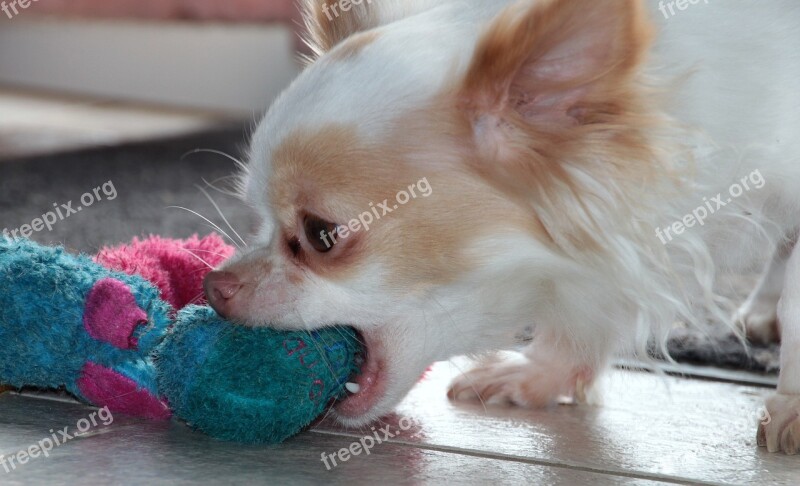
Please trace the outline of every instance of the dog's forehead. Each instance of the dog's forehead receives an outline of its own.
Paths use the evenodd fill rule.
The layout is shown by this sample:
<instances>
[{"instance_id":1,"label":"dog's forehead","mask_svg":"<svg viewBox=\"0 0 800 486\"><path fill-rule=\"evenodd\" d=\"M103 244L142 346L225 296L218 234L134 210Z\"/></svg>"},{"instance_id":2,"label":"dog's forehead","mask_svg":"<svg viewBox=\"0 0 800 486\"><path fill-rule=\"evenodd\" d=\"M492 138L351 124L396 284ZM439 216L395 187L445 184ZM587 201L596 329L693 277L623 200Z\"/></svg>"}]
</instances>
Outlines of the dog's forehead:
<instances>
[{"instance_id":1,"label":"dog's forehead","mask_svg":"<svg viewBox=\"0 0 800 486\"><path fill-rule=\"evenodd\" d=\"M251 141L249 170L251 184L262 186L275 177L281 161L276 155L289 153L293 148L305 155L326 158L337 154L343 156L356 148L350 143L357 139L361 146L380 146L390 134L394 120L425 106L443 84L443 74L399 55L394 46L382 47L380 37L356 54L345 58L323 58L307 68L275 102L255 132ZM315 146L310 140L319 137L320 133L336 134L330 127L348 127L347 138L323 137L326 146ZM256 191L259 200L264 197Z\"/></svg>"},{"instance_id":2,"label":"dog's forehead","mask_svg":"<svg viewBox=\"0 0 800 486\"><path fill-rule=\"evenodd\" d=\"M365 136L379 137L391 128L392 121L424 106L447 88L456 73L464 70L469 57L469 48L465 53L464 43L469 44L469 39L459 39L460 34L443 32L447 28L440 25L436 43L432 43L430 35L423 35L424 25L412 24L411 27L393 25L358 34L348 39L305 69L292 84L274 103L260 125L254 138L254 143L273 148L279 145L285 137L299 130L315 131L333 123L358 125Z\"/></svg>"},{"instance_id":3,"label":"dog's forehead","mask_svg":"<svg viewBox=\"0 0 800 486\"><path fill-rule=\"evenodd\" d=\"M266 199L266 189L275 175L275 154L305 139L305 154L315 152L307 141L316 134L331 133L331 127L349 127L348 134L364 147L385 149L389 143L396 150L408 142L397 138L404 136L402 128L404 121L440 102L442 94L450 91L454 83L467 69L479 28L465 28L463 23L441 24L432 15L431 19L417 17L406 22L399 22L355 35L306 68L274 103L252 137L250 153L250 165L247 194L251 203L262 204ZM316 151L322 158L347 152L352 146L335 139L326 147L337 147L327 153ZM467 15L457 8L451 15ZM347 166L354 167L353 160L347 159ZM430 32L436 32L434 43Z\"/></svg>"}]
</instances>

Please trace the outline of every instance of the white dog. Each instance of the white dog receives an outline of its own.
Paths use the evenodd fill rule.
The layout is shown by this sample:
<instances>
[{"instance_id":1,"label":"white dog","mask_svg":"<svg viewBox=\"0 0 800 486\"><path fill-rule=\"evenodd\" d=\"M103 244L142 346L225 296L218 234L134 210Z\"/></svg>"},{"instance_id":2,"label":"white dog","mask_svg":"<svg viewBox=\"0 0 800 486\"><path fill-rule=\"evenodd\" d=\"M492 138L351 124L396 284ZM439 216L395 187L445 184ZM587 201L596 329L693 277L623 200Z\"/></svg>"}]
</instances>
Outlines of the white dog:
<instances>
[{"instance_id":1,"label":"white dog","mask_svg":"<svg viewBox=\"0 0 800 486\"><path fill-rule=\"evenodd\" d=\"M791 240L800 220L800 4L796 0L652 1L622 0L386 0L341 2L308 0L306 7L314 60L272 107L254 135L243 192L263 224L250 248L207 277L209 302L224 316L248 324L303 330L346 322L359 330L368 350L362 370L348 386L352 393L334 408L345 424L363 424L392 410L432 361L509 347L522 329L532 329L534 340L525 351L482 364L453 383L450 397L544 406L564 394L583 400L615 352L643 353L651 337L661 341L674 319L696 320L698 302L720 315L713 288L715 268L779 245L773 268L736 317L754 337L774 339L780 317L783 345L780 387L767 405L773 419L759 439L773 451L798 452L800 441L800 257Z\"/></svg>"}]
</instances>

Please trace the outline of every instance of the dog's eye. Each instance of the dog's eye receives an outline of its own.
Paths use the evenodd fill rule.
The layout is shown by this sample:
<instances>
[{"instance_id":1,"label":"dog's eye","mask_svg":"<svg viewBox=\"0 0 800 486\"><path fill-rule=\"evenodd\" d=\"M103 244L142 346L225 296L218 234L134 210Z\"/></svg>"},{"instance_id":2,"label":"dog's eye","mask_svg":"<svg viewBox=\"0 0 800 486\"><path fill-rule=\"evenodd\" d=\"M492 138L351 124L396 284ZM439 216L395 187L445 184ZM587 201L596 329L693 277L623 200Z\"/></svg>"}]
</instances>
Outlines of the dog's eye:
<instances>
[{"instance_id":1,"label":"dog's eye","mask_svg":"<svg viewBox=\"0 0 800 486\"><path fill-rule=\"evenodd\" d=\"M325 253L330 251L336 243L336 233L337 225L312 215L307 215L304 220L304 229L307 240L315 250L321 253Z\"/></svg>"}]
</instances>

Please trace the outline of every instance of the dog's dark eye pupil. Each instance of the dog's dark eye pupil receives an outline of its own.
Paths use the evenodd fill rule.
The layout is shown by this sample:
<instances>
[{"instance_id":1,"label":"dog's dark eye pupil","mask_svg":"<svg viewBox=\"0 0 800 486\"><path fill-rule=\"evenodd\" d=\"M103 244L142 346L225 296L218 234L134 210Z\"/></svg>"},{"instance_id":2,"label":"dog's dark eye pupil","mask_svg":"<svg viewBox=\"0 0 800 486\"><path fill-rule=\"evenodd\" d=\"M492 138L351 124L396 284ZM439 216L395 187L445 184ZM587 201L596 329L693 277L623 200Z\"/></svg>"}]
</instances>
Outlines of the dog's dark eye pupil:
<instances>
[{"instance_id":1,"label":"dog's dark eye pupil","mask_svg":"<svg viewBox=\"0 0 800 486\"><path fill-rule=\"evenodd\" d=\"M321 253L325 253L330 251L336 243L336 231L337 225L312 215L306 215L304 222L304 229L307 240L315 250Z\"/></svg>"}]
</instances>

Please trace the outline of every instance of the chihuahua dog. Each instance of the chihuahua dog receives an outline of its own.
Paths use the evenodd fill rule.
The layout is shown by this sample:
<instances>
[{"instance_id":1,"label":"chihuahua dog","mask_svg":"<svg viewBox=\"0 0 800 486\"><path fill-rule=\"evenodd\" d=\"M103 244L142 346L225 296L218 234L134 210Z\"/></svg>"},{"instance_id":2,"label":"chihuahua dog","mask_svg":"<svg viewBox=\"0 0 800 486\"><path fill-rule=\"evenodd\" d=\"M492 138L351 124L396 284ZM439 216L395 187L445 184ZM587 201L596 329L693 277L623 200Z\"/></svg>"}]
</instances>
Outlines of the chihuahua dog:
<instances>
[{"instance_id":1,"label":"chihuahua dog","mask_svg":"<svg viewBox=\"0 0 800 486\"><path fill-rule=\"evenodd\" d=\"M333 407L342 423L359 426L390 412L434 360L511 348L524 331L533 337L525 351L500 354L454 380L448 395L455 400L480 399L526 407L546 406L562 396L591 402L598 379L616 353L646 354L651 343L662 343L675 319L696 323L705 308L715 317L727 311L714 290L717 270L777 247L773 263L735 319L754 337L776 340L779 320L783 350L779 387L766 406L773 420L759 431L759 443L774 451L800 451L800 250L794 251L794 236L800 217L800 5L795 1L646 2L637 0L389 0L362 1L306 0L304 5L312 55L307 68L275 102L254 134L241 189L261 224L252 245L206 278L208 302L223 316L246 325L308 330L341 323L356 327L367 349L361 371L348 385L349 395Z\"/></svg>"}]
</instances>

